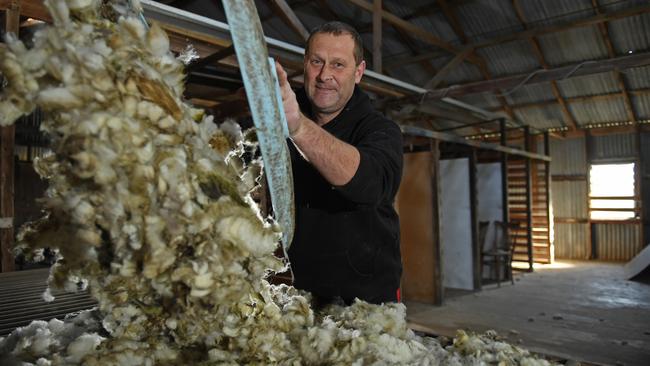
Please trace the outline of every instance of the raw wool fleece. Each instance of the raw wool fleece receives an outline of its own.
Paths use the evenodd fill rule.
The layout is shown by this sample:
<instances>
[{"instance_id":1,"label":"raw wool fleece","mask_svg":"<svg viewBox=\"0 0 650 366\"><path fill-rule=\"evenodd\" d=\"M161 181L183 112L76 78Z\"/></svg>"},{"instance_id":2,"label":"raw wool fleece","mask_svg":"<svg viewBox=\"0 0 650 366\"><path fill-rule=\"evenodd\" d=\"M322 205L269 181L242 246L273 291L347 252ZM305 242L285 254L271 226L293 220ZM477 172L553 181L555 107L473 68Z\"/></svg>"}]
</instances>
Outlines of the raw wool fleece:
<instances>
[{"instance_id":1,"label":"raw wool fleece","mask_svg":"<svg viewBox=\"0 0 650 366\"><path fill-rule=\"evenodd\" d=\"M22 42L8 36L7 47L0 48L0 70L9 83L0 96L0 124L7 125L38 106L47 113L41 128L49 135L53 153L35 162L38 173L49 180L49 188L42 202L49 215L23 229L18 240L24 250L55 247L63 257L51 268L50 285L74 290L86 283L99 307L61 321L35 322L0 340L0 364L74 365L257 364L412 364L416 365L549 364L530 356L528 352L484 336L469 336L461 332L454 344L443 348L435 339L419 337L406 327L404 304L372 305L359 301L348 307L332 306L316 313L310 307L310 295L287 286L272 286L264 279L269 272L281 270L285 265L272 255L280 237L277 229L264 221L249 194L260 166L244 166L240 158L244 143L240 129L233 123L214 124L211 118L183 102L183 64L172 56L165 32L155 23L148 30L124 3L100 4L99 0L44 0L55 22L34 35L34 47L28 50ZM139 11L139 3L131 0L131 7Z\"/></svg>"}]
</instances>

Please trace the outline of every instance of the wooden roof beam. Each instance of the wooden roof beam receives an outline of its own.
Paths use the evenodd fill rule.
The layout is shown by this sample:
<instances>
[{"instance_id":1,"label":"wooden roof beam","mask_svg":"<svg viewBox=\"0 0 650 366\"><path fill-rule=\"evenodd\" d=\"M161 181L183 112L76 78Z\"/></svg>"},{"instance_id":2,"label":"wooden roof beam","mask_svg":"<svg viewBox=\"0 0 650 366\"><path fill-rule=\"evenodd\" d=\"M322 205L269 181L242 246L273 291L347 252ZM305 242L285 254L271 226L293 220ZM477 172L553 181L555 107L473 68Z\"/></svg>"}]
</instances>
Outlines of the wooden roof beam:
<instances>
[{"instance_id":1,"label":"wooden roof beam","mask_svg":"<svg viewBox=\"0 0 650 366\"><path fill-rule=\"evenodd\" d=\"M607 59L588 61L561 67L545 70L537 70L535 75L531 76L531 73L522 74L507 76L501 78L467 83L434 90L427 93L426 99L439 99L445 97L457 97L470 94L485 92L496 92L500 89L509 89L517 87L525 82L525 85L564 79L570 77L600 73L637 67L645 66L650 64L650 52L648 53L640 53ZM416 96L415 98L419 100L422 96Z\"/></svg>"},{"instance_id":2,"label":"wooden roof beam","mask_svg":"<svg viewBox=\"0 0 650 366\"><path fill-rule=\"evenodd\" d=\"M407 32L410 36L419 38L423 41L448 51L449 52L455 54L461 53L463 51L423 29L383 9L382 14L383 20L400 28ZM363 0L345 0L367 11L372 12L374 6L370 2ZM481 62L475 57L469 56L468 60L473 63L478 64Z\"/></svg>"},{"instance_id":3,"label":"wooden roof beam","mask_svg":"<svg viewBox=\"0 0 650 366\"><path fill-rule=\"evenodd\" d=\"M465 43L469 43L469 39L464 32L454 11L446 0L439 0L438 2L442 9L445 16L449 22L457 36ZM485 60L481 57L474 55L479 61L477 65L481 73L486 80L492 79L492 76L487 67ZM497 96L498 101L502 105L504 110L511 120L515 122L516 118L513 111L508 104L507 100L502 96ZM431 81L433 86L431 88L435 87L434 83L437 79L442 80L445 75L441 73L443 70L447 72L453 70L454 62L457 59L452 59L452 61L445 66L441 72L436 75ZM475 51L475 48L470 45L466 44L464 50L469 55Z\"/></svg>"},{"instance_id":4,"label":"wooden roof beam","mask_svg":"<svg viewBox=\"0 0 650 366\"><path fill-rule=\"evenodd\" d=\"M53 22L48 10L44 7L43 0L19 0L20 6L20 15L44 21L49 22ZM13 1L15 0L0 0L0 10L6 10L10 8Z\"/></svg>"},{"instance_id":5,"label":"wooden roof beam","mask_svg":"<svg viewBox=\"0 0 650 366\"><path fill-rule=\"evenodd\" d=\"M298 17L289 5L285 0L270 0L270 4L273 11L298 35L304 40L308 40L309 32L302 23Z\"/></svg>"},{"instance_id":6,"label":"wooden roof beam","mask_svg":"<svg viewBox=\"0 0 650 366\"><path fill-rule=\"evenodd\" d=\"M382 0L373 0L372 22L373 26L373 49L372 53L373 59L373 69L375 72L382 73L382 6Z\"/></svg>"},{"instance_id":7,"label":"wooden roof beam","mask_svg":"<svg viewBox=\"0 0 650 366\"><path fill-rule=\"evenodd\" d=\"M551 83L552 91L561 108L565 121L565 125L568 125L572 130L579 129L575 119L571 113L561 93L557 84L557 81L553 80ZM547 71L550 67L546 61L540 45L536 37L532 36L528 40L532 47L540 65ZM521 22L525 29L528 29L528 24L520 5L519 0L512 0L513 5L516 14L520 22Z\"/></svg>"}]
</instances>

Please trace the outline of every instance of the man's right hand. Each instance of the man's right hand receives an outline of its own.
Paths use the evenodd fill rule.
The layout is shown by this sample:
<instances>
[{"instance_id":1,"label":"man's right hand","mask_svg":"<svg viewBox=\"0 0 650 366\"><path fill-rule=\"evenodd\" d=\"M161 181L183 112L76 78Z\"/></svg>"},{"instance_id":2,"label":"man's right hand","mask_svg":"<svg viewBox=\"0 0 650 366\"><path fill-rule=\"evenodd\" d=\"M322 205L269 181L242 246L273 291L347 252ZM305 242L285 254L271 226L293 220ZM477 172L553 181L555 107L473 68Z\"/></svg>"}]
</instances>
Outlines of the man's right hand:
<instances>
[{"instance_id":1,"label":"man's right hand","mask_svg":"<svg viewBox=\"0 0 650 366\"><path fill-rule=\"evenodd\" d=\"M302 114L294 92L291 88L286 72L283 68L280 63L276 61L275 65L276 65L277 74L283 102L283 106L287 121L289 133L291 137L297 136L300 132L303 121L306 117Z\"/></svg>"}]
</instances>

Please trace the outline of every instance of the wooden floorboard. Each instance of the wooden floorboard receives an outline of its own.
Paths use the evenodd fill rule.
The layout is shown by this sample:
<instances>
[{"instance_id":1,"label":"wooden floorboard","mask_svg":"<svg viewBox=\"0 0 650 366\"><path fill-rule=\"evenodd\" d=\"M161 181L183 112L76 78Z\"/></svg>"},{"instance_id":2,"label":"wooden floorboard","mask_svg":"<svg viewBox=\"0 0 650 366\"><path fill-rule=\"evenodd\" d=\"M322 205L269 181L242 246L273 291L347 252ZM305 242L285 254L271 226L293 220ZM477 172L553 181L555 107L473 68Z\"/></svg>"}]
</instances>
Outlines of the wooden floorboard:
<instances>
[{"instance_id":1,"label":"wooden floorboard","mask_svg":"<svg viewBox=\"0 0 650 366\"><path fill-rule=\"evenodd\" d=\"M75 293L67 293L62 290L52 290L52 295L56 298L50 302L45 302L42 296L47 286L47 280L49 273L49 268L41 268L14 272L0 273L0 336L7 335L17 327L24 326L35 320L49 320L55 317L61 319L67 314L94 307L96 303L90 296L87 290Z\"/></svg>"},{"instance_id":2,"label":"wooden floorboard","mask_svg":"<svg viewBox=\"0 0 650 366\"><path fill-rule=\"evenodd\" d=\"M482 291L449 299L440 307L407 302L408 321L414 329L438 335L453 336L457 329L468 329L480 332L493 328L512 343L519 344L533 351L565 359L604 365L650 365L650 285L626 280L622 264L570 261L561 261L552 266L541 266L532 273L518 275L515 284L502 283L500 288L490 286Z\"/></svg>"}]
</instances>

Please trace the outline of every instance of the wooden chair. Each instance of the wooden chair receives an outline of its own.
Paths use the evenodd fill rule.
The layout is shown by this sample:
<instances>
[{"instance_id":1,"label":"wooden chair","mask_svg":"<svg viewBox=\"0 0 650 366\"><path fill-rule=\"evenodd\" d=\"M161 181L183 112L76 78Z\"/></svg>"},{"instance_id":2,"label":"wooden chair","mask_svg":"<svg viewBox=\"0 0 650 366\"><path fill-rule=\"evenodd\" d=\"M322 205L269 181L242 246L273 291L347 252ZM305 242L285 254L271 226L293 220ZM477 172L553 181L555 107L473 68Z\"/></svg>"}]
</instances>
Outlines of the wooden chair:
<instances>
[{"instance_id":1,"label":"wooden chair","mask_svg":"<svg viewBox=\"0 0 650 366\"><path fill-rule=\"evenodd\" d=\"M510 279L512 284L514 284L512 269L512 261L515 243L516 243L519 225L518 223L506 223L499 221L494 221L495 226L494 235L494 246L490 248L487 247L487 233L489 226L489 222L479 222L479 240L482 240L482 250L481 257L482 268L486 265L491 265L494 270L498 287L500 287L501 277L501 270L503 267L503 280Z\"/></svg>"}]
</instances>

